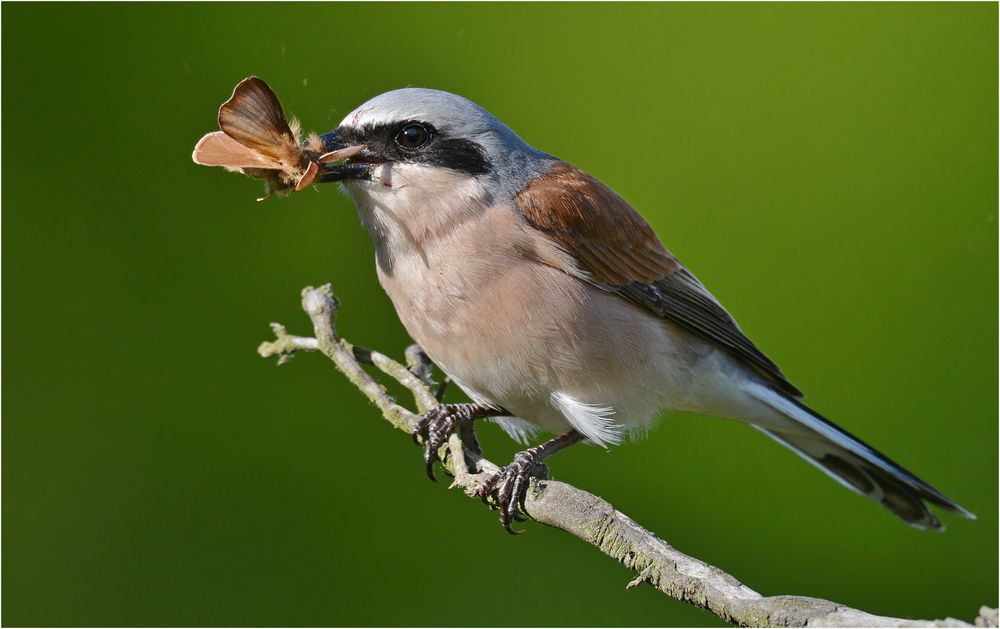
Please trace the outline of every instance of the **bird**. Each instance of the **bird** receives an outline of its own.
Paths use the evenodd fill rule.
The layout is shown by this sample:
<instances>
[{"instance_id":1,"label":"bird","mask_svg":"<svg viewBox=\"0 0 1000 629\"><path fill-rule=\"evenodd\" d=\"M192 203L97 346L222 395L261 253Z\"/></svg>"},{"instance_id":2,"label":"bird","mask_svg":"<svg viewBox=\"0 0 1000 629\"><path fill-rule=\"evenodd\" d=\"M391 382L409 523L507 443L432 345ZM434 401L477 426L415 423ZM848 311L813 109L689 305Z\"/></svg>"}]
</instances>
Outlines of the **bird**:
<instances>
[{"instance_id":1,"label":"bird","mask_svg":"<svg viewBox=\"0 0 1000 629\"><path fill-rule=\"evenodd\" d=\"M524 502L529 480L547 457L575 443L586 442L607 448L644 435L663 411L688 412L746 422L851 490L876 502L915 528L944 530L929 504L974 520L972 513L875 449L805 405L801 392L743 332L736 321L685 265L668 250L643 216L608 185L568 162L532 147L490 112L462 96L435 89L408 87L377 95L349 113L335 129L312 140L313 149L353 156L343 162L322 165L316 183L338 183L351 199L374 245L377 276L408 334L472 402L440 405L422 417L418 433L425 443L424 462L431 479L439 448L451 433L479 418L490 418L515 440L527 446L540 430L557 436L524 450L481 484L480 497L497 510L504 529L526 516Z\"/></svg>"}]
</instances>

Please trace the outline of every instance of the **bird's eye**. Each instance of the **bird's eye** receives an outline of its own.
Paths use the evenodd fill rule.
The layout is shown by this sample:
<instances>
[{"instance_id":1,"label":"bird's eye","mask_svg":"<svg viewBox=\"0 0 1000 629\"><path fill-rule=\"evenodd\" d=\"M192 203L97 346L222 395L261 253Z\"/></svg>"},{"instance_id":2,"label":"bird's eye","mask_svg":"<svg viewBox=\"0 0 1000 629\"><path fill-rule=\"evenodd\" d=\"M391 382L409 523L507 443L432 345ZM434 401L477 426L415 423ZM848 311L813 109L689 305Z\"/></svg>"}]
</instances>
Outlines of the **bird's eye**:
<instances>
[{"instance_id":1,"label":"bird's eye","mask_svg":"<svg viewBox=\"0 0 1000 629\"><path fill-rule=\"evenodd\" d=\"M423 126L416 124L410 124L403 128L395 137L395 142L404 149L417 149L424 145L429 139L429 133Z\"/></svg>"}]
</instances>

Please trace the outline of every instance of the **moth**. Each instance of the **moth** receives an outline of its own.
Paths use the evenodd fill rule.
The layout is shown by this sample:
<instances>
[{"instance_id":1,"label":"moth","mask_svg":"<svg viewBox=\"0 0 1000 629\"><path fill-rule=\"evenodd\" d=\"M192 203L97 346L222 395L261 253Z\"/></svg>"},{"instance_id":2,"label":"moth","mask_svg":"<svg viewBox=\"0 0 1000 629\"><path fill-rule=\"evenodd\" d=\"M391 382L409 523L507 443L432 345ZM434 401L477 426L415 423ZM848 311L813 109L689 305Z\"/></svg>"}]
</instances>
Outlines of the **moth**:
<instances>
[{"instance_id":1,"label":"moth","mask_svg":"<svg viewBox=\"0 0 1000 629\"><path fill-rule=\"evenodd\" d=\"M235 88L231 97L219 108L218 123L220 130L206 134L196 144L192 157L196 164L208 166L221 166L232 172L238 172L265 181L267 194L289 194L303 189L312 183L321 172L321 164L347 159L359 151L361 146L324 153L323 141L314 133L304 140L300 138L300 126L296 120L288 121L278 98L266 82L254 75L240 82Z\"/></svg>"}]
</instances>

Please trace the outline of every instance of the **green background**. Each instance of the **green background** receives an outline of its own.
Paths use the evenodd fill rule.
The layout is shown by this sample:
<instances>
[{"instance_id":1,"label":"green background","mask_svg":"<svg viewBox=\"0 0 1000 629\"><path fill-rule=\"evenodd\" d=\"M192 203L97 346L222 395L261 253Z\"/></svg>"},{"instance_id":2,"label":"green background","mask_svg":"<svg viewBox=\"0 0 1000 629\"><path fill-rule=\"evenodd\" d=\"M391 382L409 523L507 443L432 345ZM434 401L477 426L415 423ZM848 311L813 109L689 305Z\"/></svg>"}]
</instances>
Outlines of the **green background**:
<instances>
[{"instance_id":1,"label":"green background","mask_svg":"<svg viewBox=\"0 0 1000 629\"><path fill-rule=\"evenodd\" d=\"M840 487L759 433L727 421L672 415L642 443L611 450L575 447L550 462L555 476L597 493L684 551L718 565L765 594L815 595L890 616L973 618L979 605L997 603L997 4L894 4L436 5L4 5L2 9L3 307L3 624L8 625L715 625L718 619L644 587L624 589L633 575L573 537L529 522L525 536L510 538L483 506L424 479L419 450L382 420L322 357L305 355L280 368L254 354L273 320L301 333L309 329L297 301L301 286L331 281L343 302L339 327L348 339L398 355L409 342L375 276L372 248L348 200L332 186L256 204L260 183L190 163L191 149L240 78L263 76L307 129L328 130L365 99L401 85L432 86L461 93L491 110L529 142L595 173L633 203L818 409L897 459L980 516L975 523L945 515L946 534L917 531ZM505 463L516 446L491 424L480 431L489 458Z\"/></svg>"}]
</instances>

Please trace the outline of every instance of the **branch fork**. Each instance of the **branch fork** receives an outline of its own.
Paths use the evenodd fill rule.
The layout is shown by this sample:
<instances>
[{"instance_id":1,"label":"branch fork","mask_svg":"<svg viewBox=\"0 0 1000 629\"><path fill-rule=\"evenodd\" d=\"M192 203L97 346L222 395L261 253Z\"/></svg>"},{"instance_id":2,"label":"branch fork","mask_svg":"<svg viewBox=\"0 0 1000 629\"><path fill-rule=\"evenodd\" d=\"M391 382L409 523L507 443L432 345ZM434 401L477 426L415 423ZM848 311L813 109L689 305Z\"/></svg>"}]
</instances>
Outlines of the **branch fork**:
<instances>
[{"instance_id":1,"label":"branch fork","mask_svg":"<svg viewBox=\"0 0 1000 629\"><path fill-rule=\"evenodd\" d=\"M561 529L585 541L638 574L626 587L630 589L644 582L675 599L706 609L727 622L750 627L998 627L997 609L983 606L972 624L953 618L937 620L914 620L879 616L821 599L786 595L765 597L718 568L680 552L599 497L560 481L532 479L525 503L526 511L534 520ZM331 360L346 378L368 398L394 427L411 435L417 431L421 416L439 404L441 387L435 393L431 362L417 345L407 348L405 365L381 353L354 345L336 335L335 316L340 304L329 284L317 288L307 287L302 292L302 306L313 323L314 337L290 335L282 324L270 324L276 339L262 343L257 350L262 357L277 357L279 365L288 362L296 353L318 351ZM450 487L461 487L469 497L478 497L477 489L499 467L465 445L458 434L452 434L446 445L448 457L442 457L447 471L455 477ZM416 413L397 403L361 365L371 365L409 390L413 396Z\"/></svg>"}]
</instances>

